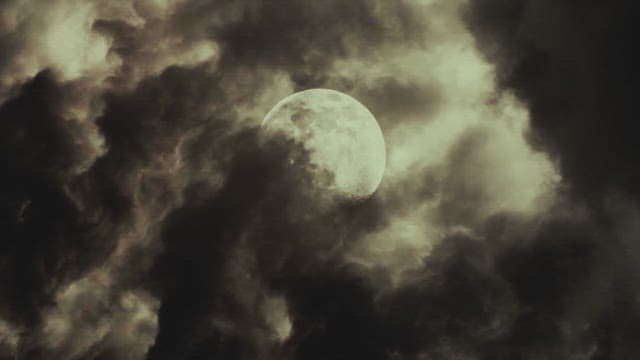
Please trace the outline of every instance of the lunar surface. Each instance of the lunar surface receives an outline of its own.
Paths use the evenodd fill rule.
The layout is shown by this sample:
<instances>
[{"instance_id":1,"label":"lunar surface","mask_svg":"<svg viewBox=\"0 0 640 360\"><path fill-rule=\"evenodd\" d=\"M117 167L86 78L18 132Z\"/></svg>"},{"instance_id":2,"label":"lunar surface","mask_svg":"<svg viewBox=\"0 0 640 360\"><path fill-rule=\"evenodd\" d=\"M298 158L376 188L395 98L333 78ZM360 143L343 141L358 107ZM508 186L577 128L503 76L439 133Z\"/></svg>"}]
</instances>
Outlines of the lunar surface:
<instances>
[{"instance_id":1,"label":"lunar surface","mask_svg":"<svg viewBox=\"0 0 640 360\"><path fill-rule=\"evenodd\" d=\"M386 155L384 138L376 119L366 107L350 96L337 91L326 89L311 89L292 94L281 101L265 116L262 126L266 133L280 132L302 144L309 154L312 171L326 171L334 177L332 183L327 185L327 190L333 194L352 199L360 199L369 197L375 192L381 181L385 169Z\"/></svg>"}]
</instances>

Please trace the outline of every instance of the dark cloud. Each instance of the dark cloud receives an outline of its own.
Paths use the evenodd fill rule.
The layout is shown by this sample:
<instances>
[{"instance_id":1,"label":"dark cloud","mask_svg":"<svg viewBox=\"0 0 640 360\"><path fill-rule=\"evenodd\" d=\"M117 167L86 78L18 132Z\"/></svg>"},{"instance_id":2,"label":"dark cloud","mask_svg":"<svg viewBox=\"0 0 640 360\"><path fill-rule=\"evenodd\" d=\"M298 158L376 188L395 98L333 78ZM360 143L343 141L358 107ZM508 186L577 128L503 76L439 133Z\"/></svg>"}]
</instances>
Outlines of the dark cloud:
<instances>
[{"instance_id":1,"label":"dark cloud","mask_svg":"<svg viewBox=\"0 0 640 360\"><path fill-rule=\"evenodd\" d=\"M103 213L92 219L94 209L88 209L88 214L84 214L67 188L75 183L77 174L95 154L89 142L96 135L93 128L77 119L65 117L65 106L73 102L74 93L78 91L73 84L60 84L51 72L43 72L24 85L17 96L3 104L0 110L2 139L0 161L3 165L2 190L2 227L4 231L2 238L2 282L7 285L2 287L2 314L23 326L35 326L40 316L39 309L52 301L51 297L57 286L74 278L77 274L106 256L116 243L105 239L94 241L99 235L99 227L109 223L109 213Z\"/></svg>"},{"instance_id":2,"label":"dark cloud","mask_svg":"<svg viewBox=\"0 0 640 360\"><path fill-rule=\"evenodd\" d=\"M190 358L201 356L233 356L237 358L253 358L266 350L258 346L261 341L245 329L260 325L259 314L243 313L237 297L241 295L232 291L234 279L229 278L229 267L239 260L233 250L244 246L254 260L242 270L257 283L245 278L240 280L258 288L257 291L274 291L285 295L289 306L297 306L288 293L302 291L300 301L309 301L308 293L297 288L308 283L305 278L324 271L324 263L341 254L341 248L355 237L354 231L366 231L367 224L376 222L370 206L338 204L325 206L321 194L315 191L310 174L301 167L291 167L288 161L291 157L290 147L278 140L259 146L257 134L252 131L241 133L229 139L228 148L233 148L228 174L222 189L215 195L207 196L201 185L197 184L187 191L186 205L175 212L167 219L163 251L154 267L154 279L163 300L159 315L159 333L154 346L150 349L149 358L172 358L179 354L186 354ZM243 323L246 328L239 333L226 333L224 326L214 324L217 318L226 319L233 327ZM295 163L304 165L306 154L300 152ZM296 330L300 325L293 323L294 331L304 333L308 330ZM332 289L326 289L327 295L334 296Z\"/></svg>"},{"instance_id":3,"label":"dark cloud","mask_svg":"<svg viewBox=\"0 0 640 360\"><path fill-rule=\"evenodd\" d=\"M627 3L477 0L464 6L462 14L478 48L493 65L500 90L512 91L525 105L501 98L490 85L465 83L466 76L488 82L483 63L475 63L465 30L453 15L457 5L402 1L181 1L91 2L68 13L75 3L59 0L31 8L23 17L21 2L0 2L0 224L0 358L51 359L454 359L632 359L640 353L634 339L640 328L636 197L638 176L633 127L631 32ZM285 138L264 136L257 124L275 99L307 87L331 87L354 95L376 114L387 136L390 174L372 198L351 202L333 198L321 189L333 176L314 171L305 148ZM560 163L562 180L551 179L552 167L543 153L531 152L516 129L527 108L531 116L528 141ZM441 76L451 63L455 65L451 80ZM476 115L500 118L475 122ZM465 124L454 124L461 117L474 118ZM426 151L425 140L438 144Z\"/></svg>"},{"instance_id":4,"label":"dark cloud","mask_svg":"<svg viewBox=\"0 0 640 360\"><path fill-rule=\"evenodd\" d=\"M211 25L210 30L215 39L221 42L224 53L222 62L242 63L252 66L262 66L285 69L300 88L319 86L325 78L325 73L336 59L357 56L370 55L386 45L403 44L409 42L420 43L423 35L421 20L413 14L410 6L401 1L394 1L390 4L373 2L357 1L346 2L332 1L313 4L287 1L265 1L254 3L249 3L239 9L236 3L223 9L232 12L231 20L226 22L221 26ZM215 11L206 8L188 7L193 11ZM210 7L219 7L211 3ZM179 17L186 20L190 17Z\"/></svg>"},{"instance_id":5,"label":"dark cloud","mask_svg":"<svg viewBox=\"0 0 640 360\"><path fill-rule=\"evenodd\" d=\"M476 38L478 46L497 67L498 80L504 88L513 91L526 102L531 112L531 141L559 159L562 172L574 196L593 205L596 213L601 213L614 192L620 192L635 199L638 193L637 148L635 144L635 109L632 87L636 57L630 47L633 22L630 2L583 2L511 1L473 1L466 10L466 19ZM591 350L583 348L585 358L632 358L638 349L630 345L629 334L638 327L637 306L629 303L628 299L637 297L637 286L628 286L624 269L636 262L637 252L629 249L622 238L637 236L635 230L626 231L622 237L614 235L611 229L620 226L609 220L601 221L595 227L578 224L556 223L539 234L536 242L522 253L526 258L524 263L516 262L520 255L508 253L515 261L503 261L501 267L505 277L514 283L514 290L523 303L531 307L531 314L521 321L523 328L541 328L537 333L515 332L512 339L524 347L548 347L547 356L553 358L565 358L578 347L584 346L583 339L558 347L551 346L553 339L542 334L557 334L556 338L575 336L576 329L559 320L575 311L572 321L582 321L591 342L596 344ZM620 292L619 286L624 283L627 290ZM542 343L531 345L534 338ZM626 314L624 321L619 320L622 313ZM630 201L616 198L623 203Z\"/></svg>"},{"instance_id":6,"label":"dark cloud","mask_svg":"<svg viewBox=\"0 0 640 360\"><path fill-rule=\"evenodd\" d=\"M632 33L631 2L621 1L608 4L592 1L577 3L566 1L555 2L499 1L473 1L466 11L469 26L475 34L480 49L498 65L498 78L504 87L514 90L528 105L532 114L533 141L542 145L560 158L563 172L580 194L588 197L600 195L616 187L637 195L638 173L636 169L638 155L634 134L635 125L633 91L635 56L630 46Z\"/></svg>"},{"instance_id":7,"label":"dark cloud","mask_svg":"<svg viewBox=\"0 0 640 360\"><path fill-rule=\"evenodd\" d=\"M481 355L480 347L493 339L501 338L509 327L518 309L507 284L492 271L493 256L487 244L460 234L449 238L434 250L433 255L415 275L413 279L397 290L383 296L380 305L387 330L386 339L401 358L418 358L427 354L446 358L464 355L473 357Z\"/></svg>"},{"instance_id":8,"label":"dark cloud","mask_svg":"<svg viewBox=\"0 0 640 360\"><path fill-rule=\"evenodd\" d=\"M370 88L363 90L358 94L362 101L377 117L381 121L381 125L384 129L386 122L395 122L412 120L410 119L419 115L420 119L428 118L432 113L437 111L440 105L441 95L436 85L428 85L410 81L404 82L391 77L378 79Z\"/></svg>"},{"instance_id":9,"label":"dark cloud","mask_svg":"<svg viewBox=\"0 0 640 360\"><path fill-rule=\"evenodd\" d=\"M387 343L374 301L376 290L356 269L331 265L324 267L312 275L302 276L290 285L286 295L290 305L290 310L294 319L293 326L294 336L288 341L293 350L293 359L357 358L386 359L386 347Z\"/></svg>"}]
</instances>

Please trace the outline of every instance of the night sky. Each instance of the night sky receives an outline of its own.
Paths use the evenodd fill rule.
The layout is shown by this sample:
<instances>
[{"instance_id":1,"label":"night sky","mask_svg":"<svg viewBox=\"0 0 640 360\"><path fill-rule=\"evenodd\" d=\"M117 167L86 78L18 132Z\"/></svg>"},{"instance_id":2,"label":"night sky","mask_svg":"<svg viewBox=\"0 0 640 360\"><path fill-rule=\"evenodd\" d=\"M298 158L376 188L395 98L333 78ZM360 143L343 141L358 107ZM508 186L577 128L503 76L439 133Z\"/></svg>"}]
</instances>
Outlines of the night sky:
<instances>
[{"instance_id":1,"label":"night sky","mask_svg":"<svg viewBox=\"0 0 640 360\"><path fill-rule=\"evenodd\" d=\"M0 360L159 360L548 360L640 360L640 148L637 131L636 9L626 0L0 0ZM307 147L286 137L265 138L261 123L273 105L294 92L315 88L335 89L365 104L378 121L386 142L386 167L381 184L371 197L333 200L318 182Z\"/></svg>"}]
</instances>

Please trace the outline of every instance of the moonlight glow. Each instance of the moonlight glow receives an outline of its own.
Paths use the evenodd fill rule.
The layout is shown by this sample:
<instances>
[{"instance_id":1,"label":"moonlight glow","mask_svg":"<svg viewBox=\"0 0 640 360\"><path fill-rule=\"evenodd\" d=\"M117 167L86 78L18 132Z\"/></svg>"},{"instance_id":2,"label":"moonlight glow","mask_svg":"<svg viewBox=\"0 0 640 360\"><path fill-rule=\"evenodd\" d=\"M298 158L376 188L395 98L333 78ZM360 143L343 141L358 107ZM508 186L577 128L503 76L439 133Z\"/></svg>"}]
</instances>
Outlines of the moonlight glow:
<instances>
[{"instance_id":1,"label":"moonlight glow","mask_svg":"<svg viewBox=\"0 0 640 360\"><path fill-rule=\"evenodd\" d=\"M269 131L281 132L302 143L309 152L311 163L318 169L325 170L334 175L334 181L329 190L347 198L365 198L374 193L381 181L384 172L386 157L384 138L375 118L367 108L352 97L337 91L325 89L312 89L293 94L279 102L266 116L262 126Z\"/></svg>"}]
</instances>

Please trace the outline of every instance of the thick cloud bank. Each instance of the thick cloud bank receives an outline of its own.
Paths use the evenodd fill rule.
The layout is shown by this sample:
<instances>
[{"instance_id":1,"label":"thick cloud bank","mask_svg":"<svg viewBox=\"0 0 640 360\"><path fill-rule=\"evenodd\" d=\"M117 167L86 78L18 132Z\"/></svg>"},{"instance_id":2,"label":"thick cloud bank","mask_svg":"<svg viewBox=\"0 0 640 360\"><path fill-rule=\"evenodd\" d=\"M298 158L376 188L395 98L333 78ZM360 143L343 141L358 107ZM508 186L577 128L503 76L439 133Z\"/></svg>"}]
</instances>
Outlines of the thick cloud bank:
<instances>
[{"instance_id":1,"label":"thick cloud bank","mask_svg":"<svg viewBox=\"0 0 640 360\"><path fill-rule=\"evenodd\" d=\"M0 269L0 359L301 359L423 360L428 359L634 359L640 357L636 336L640 331L640 219L634 96L634 67L631 2L492 0L338 0L316 1L274 0L54 0L50 1L0 0ZM288 138L264 137L259 124L273 105L292 92L317 87L340 90L364 103L378 119L386 140L387 166L382 183L373 197L355 202L335 200L312 184L333 176L310 170L309 153Z\"/></svg>"}]
</instances>

